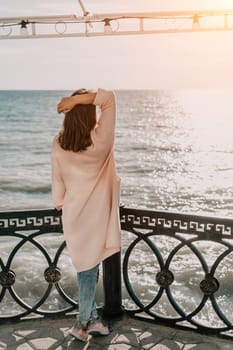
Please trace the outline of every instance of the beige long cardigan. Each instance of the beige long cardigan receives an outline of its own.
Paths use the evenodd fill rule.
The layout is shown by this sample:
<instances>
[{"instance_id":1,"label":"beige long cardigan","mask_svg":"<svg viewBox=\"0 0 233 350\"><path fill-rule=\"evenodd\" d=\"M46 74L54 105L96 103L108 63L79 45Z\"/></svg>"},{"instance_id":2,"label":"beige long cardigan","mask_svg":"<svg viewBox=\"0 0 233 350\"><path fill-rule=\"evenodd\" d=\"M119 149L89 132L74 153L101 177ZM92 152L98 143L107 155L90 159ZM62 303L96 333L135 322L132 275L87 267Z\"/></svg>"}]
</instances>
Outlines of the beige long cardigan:
<instances>
[{"instance_id":1,"label":"beige long cardigan","mask_svg":"<svg viewBox=\"0 0 233 350\"><path fill-rule=\"evenodd\" d=\"M56 136L53 141L52 148L52 193L55 207L62 206L62 216L64 235L72 262L77 272L88 270L102 261L120 250L121 241L120 236L119 208L120 186L120 179L116 174L113 146L114 142L114 133L116 117L116 110L115 97L113 92L101 89L98 89L94 104L100 107L101 113L97 126L92 132L91 136L93 141L93 145L88 147L88 149L82 152L65 151L59 146Z\"/></svg>"}]
</instances>

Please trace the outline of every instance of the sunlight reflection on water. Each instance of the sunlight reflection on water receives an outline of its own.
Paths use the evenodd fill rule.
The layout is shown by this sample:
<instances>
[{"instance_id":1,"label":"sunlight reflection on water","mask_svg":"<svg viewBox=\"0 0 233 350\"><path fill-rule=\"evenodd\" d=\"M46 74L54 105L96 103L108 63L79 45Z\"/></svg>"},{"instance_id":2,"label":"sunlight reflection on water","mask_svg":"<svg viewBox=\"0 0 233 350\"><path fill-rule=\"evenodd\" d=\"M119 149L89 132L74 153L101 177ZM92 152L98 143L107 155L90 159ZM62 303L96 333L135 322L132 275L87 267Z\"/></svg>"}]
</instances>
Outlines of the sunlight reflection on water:
<instances>
[{"instance_id":1,"label":"sunlight reflection on water","mask_svg":"<svg viewBox=\"0 0 233 350\"><path fill-rule=\"evenodd\" d=\"M227 89L225 90L194 90L174 91L158 93L154 92L146 92L137 95L137 107L123 110L119 117L120 131L116 146L117 156L120 155L118 164L120 173L123 179L123 201L133 207L173 210L185 212L206 213L214 213L218 215L231 216L233 207L231 203L233 168L233 146L232 131L233 90ZM125 146L128 152L127 162L121 153ZM120 95L123 101L127 97ZM134 100L133 92L130 100ZM126 139L130 141L124 145Z\"/></svg>"}]
</instances>

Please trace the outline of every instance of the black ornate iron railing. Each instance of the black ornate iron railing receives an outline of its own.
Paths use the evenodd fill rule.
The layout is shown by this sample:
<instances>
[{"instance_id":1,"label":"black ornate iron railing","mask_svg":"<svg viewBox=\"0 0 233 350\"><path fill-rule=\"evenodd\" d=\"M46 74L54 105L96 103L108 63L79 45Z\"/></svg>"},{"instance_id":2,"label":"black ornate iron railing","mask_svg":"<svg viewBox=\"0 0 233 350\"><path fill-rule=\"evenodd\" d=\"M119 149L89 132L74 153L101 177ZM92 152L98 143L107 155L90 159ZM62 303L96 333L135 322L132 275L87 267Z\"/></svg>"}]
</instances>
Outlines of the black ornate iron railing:
<instances>
[{"instance_id":1,"label":"black ornate iron railing","mask_svg":"<svg viewBox=\"0 0 233 350\"><path fill-rule=\"evenodd\" d=\"M200 332L231 337L233 336L233 288L231 267L233 260L233 221L229 219L125 208L121 206L120 211L122 234L122 253L109 258L103 264L104 303L103 311L106 315L113 316L122 312L122 303L126 312L138 317L143 317L176 327L189 327ZM0 322L23 319L29 315L48 317L71 314L77 307L76 298L68 292L62 284L63 269L62 256L65 252L65 245L62 234L61 219L58 212L52 209L47 210L0 212ZM39 294L33 304L27 295L37 291L37 287L33 277L42 270L44 276L39 276L41 286ZM27 275L26 270L39 257L41 262L39 271L35 271L33 276ZM19 295L18 289L22 291L24 286L19 285L23 275L28 281L21 281L29 291L25 298ZM124 285L121 291L121 269L120 259L122 259ZM16 311L8 313L9 306Z\"/></svg>"},{"instance_id":2,"label":"black ornate iron railing","mask_svg":"<svg viewBox=\"0 0 233 350\"><path fill-rule=\"evenodd\" d=\"M171 326L190 327L197 331L205 333L233 337L233 288L231 267L233 262L233 221L228 219L171 213L128 209L124 207L121 212L121 222L122 230L133 233L133 238L126 248L123 259L123 275L125 284L129 294L137 307L127 311L135 315L145 315L159 322L165 323ZM155 269L148 274L153 276L151 285L147 284L146 288L152 288L151 299L143 302L134 290L130 276L130 269L135 270L134 265L130 266L130 259L138 245L139 254L135 257L140 256L140 243L144 244L155 258L151 263ZM140 284L140 270L138 278Z\"/></svg>"}]
</instances>

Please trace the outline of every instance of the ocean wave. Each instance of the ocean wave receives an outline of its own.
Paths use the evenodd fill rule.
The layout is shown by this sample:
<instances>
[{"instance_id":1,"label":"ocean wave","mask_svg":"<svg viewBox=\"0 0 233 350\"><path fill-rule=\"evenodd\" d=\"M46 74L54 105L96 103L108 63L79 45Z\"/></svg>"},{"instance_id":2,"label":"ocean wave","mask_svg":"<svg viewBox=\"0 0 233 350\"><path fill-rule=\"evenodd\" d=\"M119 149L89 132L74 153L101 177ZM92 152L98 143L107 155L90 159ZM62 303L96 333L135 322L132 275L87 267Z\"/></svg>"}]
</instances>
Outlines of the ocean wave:
<instances>
[{"instance_id":1,"label":"ocean wave","mask_svg":"<svg viewBox=\"0 0 233 350\"><path fill-rule=\"evenodd\" d=\"M22 184L1 184L1 185L0 189L2 193L3 191L16 193L19 192L31 194L46 193L46 194L51 192L51 185L47 184L42 185L38 185L32 184L33 185L24 184L20 183Z\"/></svg>"}]
</instances>

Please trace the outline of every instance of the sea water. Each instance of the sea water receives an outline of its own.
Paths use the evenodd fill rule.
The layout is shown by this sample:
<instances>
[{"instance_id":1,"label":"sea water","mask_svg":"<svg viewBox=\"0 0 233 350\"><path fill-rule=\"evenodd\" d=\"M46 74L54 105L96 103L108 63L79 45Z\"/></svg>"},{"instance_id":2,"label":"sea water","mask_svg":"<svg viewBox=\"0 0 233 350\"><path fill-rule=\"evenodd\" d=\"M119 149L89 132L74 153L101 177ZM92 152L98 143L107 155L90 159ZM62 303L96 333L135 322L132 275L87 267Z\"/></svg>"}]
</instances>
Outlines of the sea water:
<instances>
[{"instance_id":1,"label":"sea water","mask_svg":"<svg viewBox=\"0 0 233 350\"><path fill-rule=\"evenodd\" d=\"M117 103L117 117L115 152L118 173L122 180L121 203L128 207L144 209L173 211L173 212L231 217L233 213L233 186L233 139L232 135L233 117L233 89L200 90L160 91L156 90L140 91L116 91ZM8 211L25 209L48 208L53 206L51 198L50 163L51 141L62 123L62 115L57 115L56 106L60 98L71 94L71 91L0 91L0 210ZM46 262L28 243L20 252L14 260L14 269L17 273L16 289L19 294L30 303L30 298L39 298L43 285L41 278ZM183 308L189 312L195 303L200 302L201 292L195 287L204 276L198 259L190 258L190 252L184 249L177 258L173 266L176 276L176 281L172 287L175 295L179 298ZM132 256L130 262L132 283L135 290L146 303L150 302L156 292L154 280L158 265L148 248L142 243ZM224 290L219 293L218 300L224 307L228 305L229 318L233 313L233 304L232 300L233 290L229 282L232 278L232 257L227 258L219 271ZM61 283L68 294L75 297L76 289L75 275L65 251L60 262L67 272ZM10 243L5 239L0 241L0 256L5 261L10 250ZM173 243L171 239L160 238L159 242L154 242L160 247L164 254ZM208 244L203 250L214 259L220 248L213 244ZM173 313L165 299L157 311L162 314ZM44 243L51 252L55 249L53 238L46 238ZM133 238L130 234L124 233L124 247ZM33 281L34 288L27 294L26 281ZM207 312L202 318L211 323L211 316ZM124 293L125 304L130 305L125 291ZM53 296L49 303L56 304L56 297ZM194 275L191 282L187 275ZM25 274L25 261L28 268ZM56 239L62 241L62 237Z\"/></svg>"}]
</instances>

